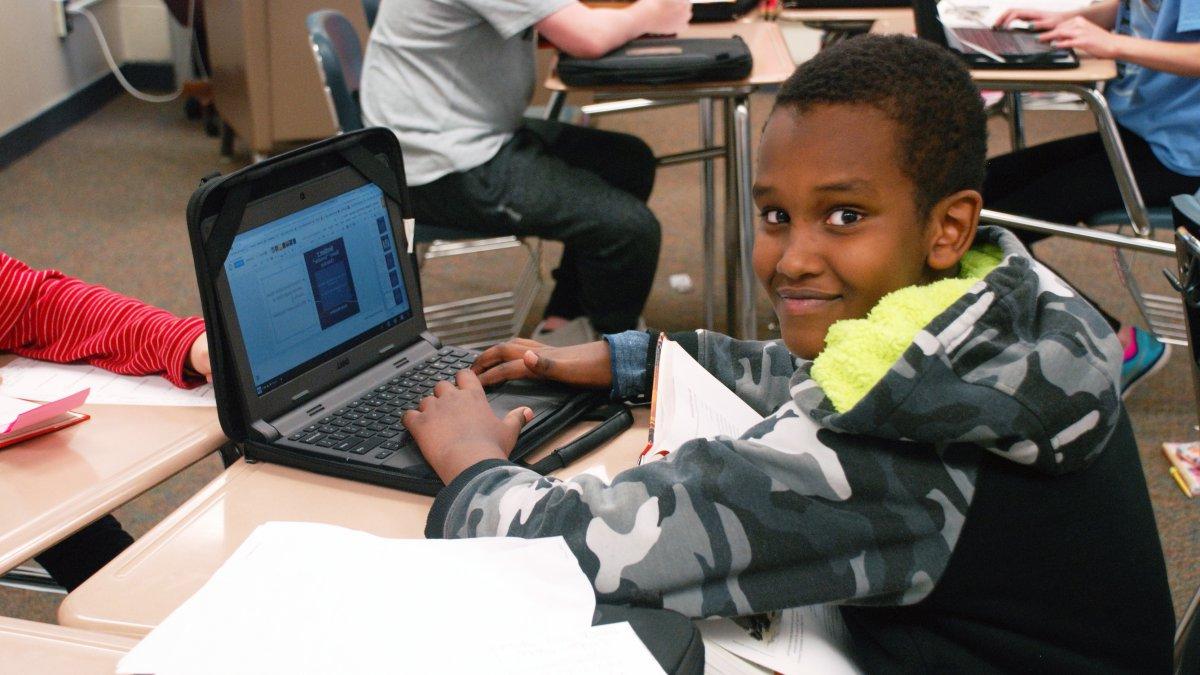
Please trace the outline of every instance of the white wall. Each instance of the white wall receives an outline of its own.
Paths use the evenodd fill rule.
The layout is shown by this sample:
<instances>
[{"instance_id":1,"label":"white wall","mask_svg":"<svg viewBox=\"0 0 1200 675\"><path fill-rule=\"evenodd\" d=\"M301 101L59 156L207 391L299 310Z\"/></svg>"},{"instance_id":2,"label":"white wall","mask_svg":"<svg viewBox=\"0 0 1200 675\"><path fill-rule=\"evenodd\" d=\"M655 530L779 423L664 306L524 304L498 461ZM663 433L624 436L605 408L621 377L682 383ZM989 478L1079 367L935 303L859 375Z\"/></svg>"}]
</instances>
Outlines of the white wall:
<instances>
[{"instance_id":1,"label":"white wall","mask_svg":"<svg viewBox=\"0 0 1200 675\"><path fill-rule=\"evenodd\" d=\"M108 69L92 29L84 18L76 15L72 17L74 29L64 41L55 34L54 7L50 0L0 0L0 134L6 133L105 75ZM172 62L173 58L168 24L169 14L161 0L102 0L88 7L98 20L118 63L130 61Z\"/></svg>"}]
</instances>

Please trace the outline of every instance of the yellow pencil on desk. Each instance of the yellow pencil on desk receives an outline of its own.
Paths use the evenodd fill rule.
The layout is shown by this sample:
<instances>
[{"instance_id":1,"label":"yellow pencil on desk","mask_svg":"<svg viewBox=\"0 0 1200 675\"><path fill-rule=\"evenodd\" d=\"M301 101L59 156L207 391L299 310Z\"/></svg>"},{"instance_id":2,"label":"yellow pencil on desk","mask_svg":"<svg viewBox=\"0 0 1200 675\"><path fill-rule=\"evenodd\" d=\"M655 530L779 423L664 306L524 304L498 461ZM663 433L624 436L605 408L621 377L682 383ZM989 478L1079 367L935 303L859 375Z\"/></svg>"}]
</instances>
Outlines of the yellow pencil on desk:
<instances>
[{"instance_id":1,"label":"yellow pencil on desk","mask_svg":"<svg viewBox=\"0 0 1200 675\"><path fill-rule=\"evenodd\" d=\"M1186 496L1189 498L1193 497L1185 481L1177 468L1173 466L1169 468L1169 472L1172 477Z\"/></svg>"}]
</instances>

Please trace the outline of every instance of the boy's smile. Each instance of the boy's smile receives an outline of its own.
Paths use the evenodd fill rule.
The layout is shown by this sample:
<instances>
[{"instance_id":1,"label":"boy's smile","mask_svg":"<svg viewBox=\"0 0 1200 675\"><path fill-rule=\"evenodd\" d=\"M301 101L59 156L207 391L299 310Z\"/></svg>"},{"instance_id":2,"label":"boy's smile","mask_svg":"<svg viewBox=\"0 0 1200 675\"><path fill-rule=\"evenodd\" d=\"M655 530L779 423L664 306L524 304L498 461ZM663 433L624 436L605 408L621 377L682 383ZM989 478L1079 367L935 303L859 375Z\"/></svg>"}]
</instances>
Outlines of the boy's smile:
<instances>
[{"instance_id":1,"label":"boy's smile","mask_svg":"<svg viewBox=\"0 0 1200 675\"><path fill-rule=\"evenodd\" d=\"M934 280L940 275L925 264L938 228L928 228L918 212L914 182L903 170L898 140L902 128L881 111L868 105L822 104L800 113L786 107L774 111L762 136L754 195L760 213L753 258L756 275L772 299L785 343L792 352L810 360L822 351L829 326L838 320L864 317L885 294L900 288Z\"/></svg>"}]
</instances>

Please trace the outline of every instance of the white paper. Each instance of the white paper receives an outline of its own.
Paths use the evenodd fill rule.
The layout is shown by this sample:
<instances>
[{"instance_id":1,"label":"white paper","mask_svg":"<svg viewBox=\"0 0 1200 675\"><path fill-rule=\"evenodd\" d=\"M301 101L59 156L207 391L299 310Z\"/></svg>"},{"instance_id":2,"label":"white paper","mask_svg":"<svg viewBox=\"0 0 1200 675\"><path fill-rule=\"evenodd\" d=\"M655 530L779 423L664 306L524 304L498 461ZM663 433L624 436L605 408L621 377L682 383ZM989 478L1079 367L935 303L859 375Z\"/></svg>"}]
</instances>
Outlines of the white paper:
<instances>
[{"instance_id":1,"label":"white paper","mask_svg":"<svg viewBox=\"0 0 1200 675\"><path fill-rule=\"evenodd\" d=\"M0 395L39 401L56 400L65 393L91 388L88 404L138 405L143 406L215 406L215 398L210 383L190 390L178 388L160 376L132 376L120 375L89 365L51 363L24 358L16 358L0 369Z\"/></svg>"},{"instance_id":2,"label":"white paper","mask_svg":"<svg viewBox=\"0 0 1200 675\"><path fill-rule=\"evenodd\" d=\"M545 654L544 672L561 671L562 658L598 659L600 651L624 672L657 672L634 667L643 660L617 629L596 634L589 628L595 605L593 589L563 539L398 540L328 525L304 523L268 523L258 527L198 592L172 613L119 663L118 673L360 673L393 670L411 672L543 672L505 659L525 659L528 653L577 644L577 653Z\"/></svg>"},{"instance_id":3,"label":"white paper","mask_svg":"<svg viewBox=\"0 0 1200 675\"><path fill-rule=\"evenodd\" d=\"M654 397L653 447L645 456L643 461L650 461L663 453L673 451L689 440L697 438L731 437L736 438L764 418L707 371L676 342L664 339L659 352Z\"/></svg>"},{"instance_id":4,"label":"white paper","mask_svg":"<svg viewBox=\"0 0 1200 675\"><path fill-rule=\"evenodd\" d=\"M855 665L849 654L848 635L840 613L836 607L824 605L815 605L785 610L777 614L770 629L761 639L751 636L747 630L730 618L696 622L706 643L710 643L750 662L784 675L807 673L820 673L824 675L849 675L861 672Z\"/></svg>"}]
</instances>

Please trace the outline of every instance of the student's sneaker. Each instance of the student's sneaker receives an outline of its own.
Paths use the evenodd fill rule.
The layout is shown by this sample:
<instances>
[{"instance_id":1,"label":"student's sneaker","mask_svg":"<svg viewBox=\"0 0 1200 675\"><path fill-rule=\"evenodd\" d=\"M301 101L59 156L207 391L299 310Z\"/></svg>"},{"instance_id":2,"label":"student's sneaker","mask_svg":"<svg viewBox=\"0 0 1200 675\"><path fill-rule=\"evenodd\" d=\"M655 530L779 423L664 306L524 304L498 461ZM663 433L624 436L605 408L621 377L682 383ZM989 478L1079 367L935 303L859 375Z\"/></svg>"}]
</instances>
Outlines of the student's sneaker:
<instances>
[{"instance_id":1,"label":"student's sneaker","mask_svg":"<svg viewBox=\"0 0 1200 675\"><path fill-rule=\"evenodd\" d=\"M1170 346L1158 340L1151 333L1135 327L1131 329L1131 344L1126 350L1121 372L1121 394L1124 399L1142 382L1150 375L1160 370L1169 360Z\"/></svg>"},{"instance_id":2,"label":"student's sneaker","mask_svg":"<svg viewBox=\"0 0 1200 675\"><path fill-rule=\"evenodd\" d=\"M544 327L544 321L537 324L530 337L534 340L547 345L559 347L586 343L598 340L599 336L586 317L581 316L571 320L564 325L552 330L547 331Z\"/></svg>"}]
</instances>

